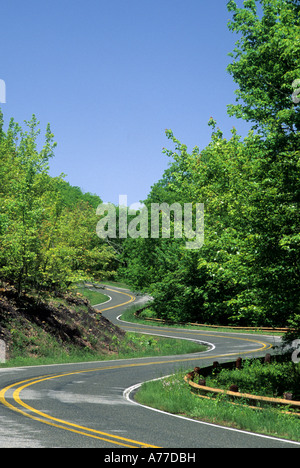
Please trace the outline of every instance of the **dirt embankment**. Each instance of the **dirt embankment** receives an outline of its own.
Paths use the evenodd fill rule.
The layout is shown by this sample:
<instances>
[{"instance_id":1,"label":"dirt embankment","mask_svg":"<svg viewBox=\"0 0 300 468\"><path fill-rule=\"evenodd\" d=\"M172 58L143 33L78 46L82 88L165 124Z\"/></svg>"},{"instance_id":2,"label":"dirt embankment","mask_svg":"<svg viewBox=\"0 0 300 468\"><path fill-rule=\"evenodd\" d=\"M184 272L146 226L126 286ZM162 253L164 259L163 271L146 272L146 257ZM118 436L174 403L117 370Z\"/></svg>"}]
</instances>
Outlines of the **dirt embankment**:
<instances>
[{"instance_id":1,"label":"dirt embankment","mask_svg":"<svg viewBox=\"0 0 300 468\"><path fill-rule=\"evenodd\" d=\"M6 359L16 357L16 353L24 352L27 356L41 356L45 348L49 354L52 345L56 350L59 346L66 351L73 349L93 351L100 354L110 354L116 351L114 343L123 339L125 334L122 330L114 325L93 309L88 300L80 295L73 293L52 295L44 293L42 299L32 294L25 294L19 297L13 286L6 285L0 288L0 338L6 342Z\"/></svg>"}]
</instances>

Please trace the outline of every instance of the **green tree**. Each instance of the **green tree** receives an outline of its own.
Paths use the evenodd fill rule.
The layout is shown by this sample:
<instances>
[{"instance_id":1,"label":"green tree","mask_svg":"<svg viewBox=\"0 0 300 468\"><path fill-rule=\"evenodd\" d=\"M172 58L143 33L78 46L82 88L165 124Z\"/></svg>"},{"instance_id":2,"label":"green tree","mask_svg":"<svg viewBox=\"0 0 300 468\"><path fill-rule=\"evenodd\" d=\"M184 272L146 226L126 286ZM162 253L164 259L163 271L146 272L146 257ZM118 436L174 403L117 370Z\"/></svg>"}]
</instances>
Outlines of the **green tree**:
<instances>
[{"instance_id":1,"label":"green tree","mask_svg":"<svg viewBox=\"0 0 300 468\"><path fill-rule=\"evenodd\" d=\"M138 284L143 263L147 272L143 277L143 286L147 285L155 298L154 307L157 313L165 318L189 319L212 323L283 326L296 323L299 316L299 243L300 239L299 188L299 105L292 99L293 81L300 78L299 59L299 2L294 0L247 0L240 9L233 0L228 3L228 9L234 14L228 28L241 36L232 55L233 61L227 69L238 85L237 104L228 106L228 113L252 123L252 129L243 140L233 128L231 138L227 141L211 117L212 136L210 144L201 151L196 146L190 154L186 146L175 138L171 130L167 130L167 136L175 146L175 150L164 150L172 162L160 181L153 186L148 200L205 203L205 245L197 252L189 252L171 238L163 247L161 242L152 244L151 255L144 256L146 240L141 242L136 256L129 259L129 271L135 272L135 280ZM257 4L261 6L262 14L258 14Z\"/></svg>"},{"instance_id":2,"label":"green tree","mask_svg":"<svg viewBox=\"0 0 300 468\"><path fill-rule=\"evenodd\" d=\"M260 142L260 158L256 173L260 190L252 194L252 202L255 215L252 220L252 228L257 240L255 244L257 273L256 282L261 300L271 320L283 324L299 310L299 238L300 226L299 203L300 199L299 180L300 106L291 99L294 81L300 77L300 14L300 5L298 0L260 0L263 13L260 19L257 14L256 1L244 1L244 8L238 8L233 0L228 3L229 10L233 12L233 19L229 24L230 29L242 35L233 54L234 61L228 68L238 86L237 95L239 104L229 106L229 113L253 123L253 127L263 136Z\"/></svg>"},{"instance_id":3,"label":"green tree","mask_svg":"<svg viewBox=\"0 0 300 468\"><path fill-rule=\"evenodd\" d=\"M102 279L103 275L115 275L115 252L96 236L96 207L102 201L98 196L83 192L77 187L73 187L62 179L64 177L53 178L48 175L49 160L54 154L55 145L49 124L47 127L44 146L40 152L37 148L37 138L40 132L36 117L26 124L29 129L25 131L11 119L7 133L3 132L3 119L0 113L0 155L1 159L0 174L0 279L14 283L19 293L25 289L65 289L74 282L86 279Z\"/></svg>"},{"instance_id":4,"label":"green tree","mask_svg":"<svg viewBox=\"0 0 300 468\"><path fill-rule=\"evenodd\" d=\"M11 279L17 286L19 293L27 280L35 282L40 245L40 240L38 234L40 228L47 214L47 207L51 202L45 195L48 189L43 187L44 177L48 169L48 161L52 157L55 146L49 124L47 128L44 147L39 153L36 144L36 139L39 134L37 118L33 116L32 120L26 123L30 130L24 132L12 119L6 136L2 135L1 144L2 149L1 154L5 162L4 167L9 171L5 174L1 173L3 182L1 193L2 202L1 213L6 222L5 228L2 232L1 244L2 275Z\"/></svg>"},{"instance_id":5,"label":"green tree","mask_svg":"<svg viewBox=\"0 0 300 468\"><path fill-rule=\"evenodd\" d=\"M298 0L251 0L244 1L243 8L238 8L234 0L229 0L227 9L233 13L233 18L229 23L229 30L238 33L240 37L232 54L233 62L228 66L228 70L239 87L236 93L239 104L229 105L229 113L253 123L254 128L264 131L272 130L280 133L295 134L296 130L300 130L300 114L299 107L291 99L293 89L292 85L295 80L300 78L300 5ZM258 4L260 4L262 15L258 13Z\"/></svg>"}]
</instances>

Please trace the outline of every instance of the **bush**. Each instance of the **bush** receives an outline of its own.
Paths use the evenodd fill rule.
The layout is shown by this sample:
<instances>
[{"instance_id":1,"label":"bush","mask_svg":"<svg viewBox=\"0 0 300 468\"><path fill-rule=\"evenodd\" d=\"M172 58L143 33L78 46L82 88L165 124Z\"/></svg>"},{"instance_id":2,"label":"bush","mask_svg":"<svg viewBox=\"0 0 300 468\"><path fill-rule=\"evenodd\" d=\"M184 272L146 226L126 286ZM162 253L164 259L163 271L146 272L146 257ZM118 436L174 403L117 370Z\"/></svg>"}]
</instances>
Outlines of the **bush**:
<instances>
[{"instance_id":1,"label":"bush","mask_svg":"<svg viewBox=\"0 0 300 468\"><path fill-rule=\"evenodd\" d=\"M300 366L292 361L283 363L277 362L269 364L264 364L257 360L246 360L241 370L237 369L233 370L223 369L216 375L207 380L207 385L222 388L228 389L231 384L237 385L241 393L250 393L263 396L274 397L282 397L285 392L291 392L295 399L300 399Z\"/></svg>"}]
</instances>

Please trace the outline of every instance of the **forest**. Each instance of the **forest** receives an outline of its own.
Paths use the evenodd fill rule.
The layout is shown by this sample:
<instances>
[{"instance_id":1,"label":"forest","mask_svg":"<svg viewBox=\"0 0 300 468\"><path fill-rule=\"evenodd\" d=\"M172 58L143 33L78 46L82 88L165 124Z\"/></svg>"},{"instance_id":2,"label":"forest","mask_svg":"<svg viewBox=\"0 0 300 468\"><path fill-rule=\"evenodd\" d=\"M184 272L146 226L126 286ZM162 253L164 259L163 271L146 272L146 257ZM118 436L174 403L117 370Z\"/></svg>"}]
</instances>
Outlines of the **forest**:
<instances>
[{"instance_id":1,"label":"forest","mask_svg":"<svg viewBox=\"0 0 300 468\"><path fill-rule=\"evenodd\" d=\"M49 175L49 163L55 152L55 141L49 125L46 130L44 147L38 150L39 123L35 115L25 125L25 131L12 118L5 132L2 112L0 116L0 281L14 284L19 293L32 289L38 292L64 290L81 281L120 278L136 290L147 292L153 296L152 310L156 317L174 321L190 321L209 324L255 326L289 327L295 329L295 337L300 337L299 258L300 236L299 185L300 163L300 32L300 4L298 0L246 0L240 9L233 0L227 4L232 17L228 24L229 30L238 37L227 71L237 86L235 103L228 105L228 116L247 121L250 129L243 138L233 126L230 138L225 138L213 116L207 123L212 138L206 148L196 147L191 151L168 129L165 134L171 148L162 150L169 159L169 167L153 186L144 203L147 208L154 203L204 204L204 245L198 249L186 249L186 238L144 236L100 239L95 229L99 220L96 209L102 202L100 197L70 185L63 175L54 178ZM258 2L262 12L258 12Z\"/></svg>"},{"instance_id":2,"label":"forest","mask_svg":"<svg viewBox=\"0 0 300 468\"><path fill-rule=\"evenodd\" d=\"M101 202L101 198L90 193L83 193L79 187L70 186L63 175L54 178L49 175L49 161L54 155L55 144L49 124L46 131L44 147L39 152L37 148L37 139L40 132L39 123L34 115L26 125L26 131L11 119L7 132L3 132L3 118L1 113L0 118L0 153L1 157L0 176L1 181L0 198L0 276L2 281L14 284L18 292L34 289L39 292L43 290L65 290L73 284L91 278L98 280L113 273L114 265L114 253L107 243L101 242L97 236L95 227L97 222L96 209Z\"/></svg>"}]
</instances>

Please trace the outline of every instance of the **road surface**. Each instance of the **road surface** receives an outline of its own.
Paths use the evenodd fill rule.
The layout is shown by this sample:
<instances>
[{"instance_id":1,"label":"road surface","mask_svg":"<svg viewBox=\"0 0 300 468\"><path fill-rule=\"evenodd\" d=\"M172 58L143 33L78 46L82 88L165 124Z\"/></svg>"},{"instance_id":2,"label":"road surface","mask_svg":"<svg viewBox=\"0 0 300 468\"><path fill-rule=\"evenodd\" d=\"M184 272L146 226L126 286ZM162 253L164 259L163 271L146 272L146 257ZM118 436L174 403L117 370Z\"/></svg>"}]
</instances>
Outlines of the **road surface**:
<instances>
[{"instance_id":1,"label":"road surface","mask_svg":"<svg viewBox=\"0 0 300 468\"><path fill-rule=\"evenodd\" d=\"M131 454L134 448L146 448L147 457L169 449L232 448L300 448L299 443L254 434L210 424L195 421L161 412L134 403L134 392L140 383L170 374L179 369L192 369L197 365L201 367L211 364L214 360L223 361L235 360L237 356L255 356L264 355L276 342L275 338L266 336L238 335L227 333L185 330L127 323L120 318L122 311L134 301L142 302L144 298L136 298L129 291L107 286L105 293L110 296L109 302L96 306L110 320L126 330L146 333L157 334L200 341L209 344L208 351L191 355L133 359L18 368L0 369L0 447L61 448L105 448L111 450L111 459L106 461L122 462L114 457L121 453L118 449L127 449ZM145 454L143 461L159 461L153 459L147 460ZM135 459L127 459L133 464Z\"/></svg>"}]
</instances>

